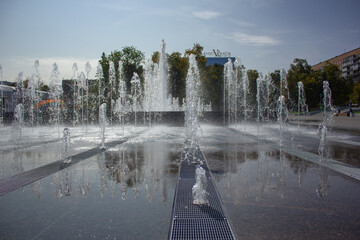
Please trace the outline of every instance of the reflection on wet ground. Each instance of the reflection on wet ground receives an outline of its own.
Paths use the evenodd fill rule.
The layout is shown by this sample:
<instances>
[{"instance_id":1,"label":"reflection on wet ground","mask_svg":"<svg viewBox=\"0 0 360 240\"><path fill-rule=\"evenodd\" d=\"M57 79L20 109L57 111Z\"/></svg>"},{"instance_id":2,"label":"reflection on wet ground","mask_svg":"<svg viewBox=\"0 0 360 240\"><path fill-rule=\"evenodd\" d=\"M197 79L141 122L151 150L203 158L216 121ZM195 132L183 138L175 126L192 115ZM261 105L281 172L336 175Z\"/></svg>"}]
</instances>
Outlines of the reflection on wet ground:
<instances>
[{"instance_id":1,"label":"reflection on wet ground","mask_svg":"<svg viewBox=\"0 0 360 240\"><path fill-rule=\"evenodd\" d=\"M126 142L118 145L23 188L0 197L0 239L167 239L178 172L179 163L185 138L183 128L159 127L128 133L134 136ZM283 152L255 139L223 127L203 126L199 143L206 158L238 239L357 239L360 233L360 190L358 181L329 169ZM3 178L58 160L61 155L61 148L55 143L47 143L40 146L11 151L3 151L0 162L1 176ZM358 167L358 147L338 142L329 144L329 152L332 158L344 161ZM315 135L307 134L303 131L304 136L284 133L285 144L295 146L302 151L317 152L318 140ZM72 154L84 151L99 144L95 130L93 136L83 137L83 141L73 142ZM262 136L277 142L278 137L272 129L261 129L268 134ZM107 142L122 137L116 130L108 133ZM342 135L337 140L354 141Z\"/></svg>"},{"instance_id":2,"label":"reflection on wet ground","mask_svg":"<svg viewBox=\"0 0 360 240\"><path fill-rule=\"evenodd\" d=\"M172 208L172 202L177 179L177 175L182 145L152 142L146 142L139 143L128 143L117 146L85 161L56 173L49 177L27 186L21 190L10 193L0 198L0 219L1 239L166 239L169 227Z\"/></svg>"},{"instance_id":3,"label":"reflection on wet ground","mask_svg":"<svg viewBox=\"0 0 360 240\"><path fill-rule=\"evenodd\" d=\"M259 139L267 139L276 143L280 143L280 137L282 138L282 145L289 146L311 153L318 154L319 142L319 137L317 133L317 129L313 127L302 127L299 129L295 126L287 126L280 136L278 125L272 124L259 126ZM344 131L337 131L333 130L328 132L327 137L327 143L325 147L326 153L327 151L326 157L332 159L358 167L360 167L360 136L358 132ZM240 132L249 133L254 136L257 136L257 125L250 125L244 130L243 126L234 126L233 128Z\"/></svg>"},{"instance_id":4,"label":"reflection on wet ground","mask_svg":"<svg viewBox=\"0 0 360 240\"><path fill-rule=\"evenodd\" d=\"M231 220L237 235L239 239L357 239L360 233L360 211L356 206L360 206L360 193L359 182L328 169L306 161L272 148L264 144L245 140L244 138L240 140L225 141L231 134L222 130L224 142L216 143L209 141L203 141L202 147ZM221 140L221 135L216 139Z\"/></svg>"}]
</instances>

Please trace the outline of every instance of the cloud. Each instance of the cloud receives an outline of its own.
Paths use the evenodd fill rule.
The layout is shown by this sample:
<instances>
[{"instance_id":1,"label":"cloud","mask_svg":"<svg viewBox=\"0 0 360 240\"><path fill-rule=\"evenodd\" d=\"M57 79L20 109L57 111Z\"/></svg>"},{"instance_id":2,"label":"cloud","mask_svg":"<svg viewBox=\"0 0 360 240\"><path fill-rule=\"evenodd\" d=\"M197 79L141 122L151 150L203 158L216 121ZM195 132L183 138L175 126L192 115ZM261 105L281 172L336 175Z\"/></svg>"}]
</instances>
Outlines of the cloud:
<instances>
[{"instance_id":1,"label":"cloud","mask_svg":"<svg viewBox=\"0 0 360 240\"><path fill-rule=\"evenodd\" d=\"M241 45L245 45L264 46L275 46L281 44L281 41L268 36L256 35L252 35L239 32L236 32L232 34L234 35L227 38L233 39L233 40Z\"/></svg>"},{"instance_id":2,"label":"cloud","mask_svg":"<svg viewBox=\"0 0 360 240\"><path fill-rule=\"evenodd\" d=\"M237 20L229 20L231 21L237 25L243 27L254 27L258 26L256 24L245 21Z\"/></svg>"},{"instance_id":3,"label":"cloud","mask_svg":"<svg viewBox=\"0 0 360 240\"><path fill-rule=\"evenodd\" d=\"M196 12L193 12L193 15L196 17L206 20L208 20L216 18L222 15L221 13L213 11L200 11Z\"/></svg>"}]
</instances>

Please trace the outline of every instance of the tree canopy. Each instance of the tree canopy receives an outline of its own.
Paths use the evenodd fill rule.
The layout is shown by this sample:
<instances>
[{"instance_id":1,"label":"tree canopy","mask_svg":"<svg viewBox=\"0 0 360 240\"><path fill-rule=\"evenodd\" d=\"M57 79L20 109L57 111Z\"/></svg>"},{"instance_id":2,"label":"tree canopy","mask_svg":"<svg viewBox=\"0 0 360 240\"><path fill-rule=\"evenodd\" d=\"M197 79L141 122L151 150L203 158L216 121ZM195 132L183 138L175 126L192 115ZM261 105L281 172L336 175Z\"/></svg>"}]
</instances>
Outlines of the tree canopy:
<instances>
[{"instance_id":1,"label":"tree canopy","mask_svg":"<svg viewBox=\"0 0 360 240\"><path fill-rule=\"evenodd\" d=\"M350 79L346 79L341 76L341 72L337 65L331 64L329 63L325 65L323 69L316 71L311 70L311 66L307 62L305 59L301 59L295 58L288 71L287 78L290 95L294 103L297 100L298 96L297 82L301 81L303 83L306 96L306 101L310 109L315 109L320 107L322 101L321 97L323 94L323 81L328 81L332 92L332 96L333 104L339 106L347 104L353 91L353 81Z\"/></svg>"},{"instance_id":2,"label":"tree canopy","mask_svg":"<svg viewBox=\"0 0 360 240\"><path fill-rule=\"evenodd\" d=\"M322 85L323 81L328 81L332 90L333 102L334 105L344 105L351 99L355 102L360 100L360 88L359 84L354 85L353 80L343 78L339 69L336 65L328 64L322 69L314 72L306 59L295 58L288 69L287 76L287 83L289 94L286 98L288 103L293 107L297 104L298 86L299 80L303 83L306 96L306 102L310 109L315 109L321 106ZM223 78L223 65L206 66L207 60L203 53L203 46L196 42L192 47L185 50L183 55L179 52L174 52L167 55L167 59L169 68L169 94L179 99L181 104L186 92L186 76L189 65L188 58L191 54L195 55L200 72L200 80L203 87L203 99L206 104L211 102L214 110L221 110L222 106ZM103 68L104 80L102 84L104 95L108 97L111 90L109 88L109 67L110 61L114 62L116 73L116 79L115 88L118 89L119 79L118 72L120 60L123 65L123 75L129 92L131 86L130 81L134 73L139 74L142 86L144 81L143 70L144 54L133 46L125 46L121 51L115 50L108 55L103 53L99 62ZM255 69L251 69L247 71L249 83L249 103L255 106L256 102L257 79L260 73ZM279 95L280 81L280 70L276 70L270 74L274 87L271 93L274 99ZM160 51L156 51L152 54L151 58L154 63L159 63ZM114 97L117 97L117 90Z\"/></svg>"}]
</instances>

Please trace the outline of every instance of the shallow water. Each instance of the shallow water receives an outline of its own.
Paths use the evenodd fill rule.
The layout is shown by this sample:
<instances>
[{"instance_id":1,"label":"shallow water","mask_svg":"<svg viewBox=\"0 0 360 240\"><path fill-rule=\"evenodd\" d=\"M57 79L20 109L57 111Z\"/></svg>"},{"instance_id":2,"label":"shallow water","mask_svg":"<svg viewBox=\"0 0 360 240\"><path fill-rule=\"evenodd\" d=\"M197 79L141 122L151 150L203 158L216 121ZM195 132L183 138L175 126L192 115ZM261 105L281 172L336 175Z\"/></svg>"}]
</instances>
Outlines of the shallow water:
<instances>
[{"instance_id":1,"label":"shallow water","mask_svg":"<svg viewBox=\"0 0 360 240\"><path fill-rule=\"evenodd\" d=\"M1 239L166 239L169 227L172 208L172 202L176 184L179 158L181 152L181 146L163 143L145 142L119 146L52 175L0 198L0 219Z\"/></svg>"},{"instance_id":2,"label":"shallow water","mask_svg":"<svg viewBox=\"0 0 360 240\"><path fill-rule=\"evenodd\" d=\"M214 128L214 134L218 135L217 142L207 141L202 142L202 148L209 164L233 226L239 239L357 239L360 233L360 210L355 206L360 206L360 190L359 181L357 181L328 169L287 154L261 143L256 143L243 137L236 142L236 135L220 129L217 132ZM222 135L224 141L219 143ZM232 139L230 142L225 139Z\"/></svg>"},{"instance_id":3,"label":"shallow water","mask_svg":"<svg viewBox=\"0 0 360 240\"><path fill-rule=\"evenodd\" d=\"M130 126L127 130L127 142L108 149L104 152L96 155L20 189L0 197L0 239L167 239L171 218L172 207L182 149L185 138L185 128L158 126L148 129L135 129ZM227 128L203 125L199 139L200 146L206 158L234 229L239 239L356 239L360 233L360 187L358 181L318 165L285 153ZM59 141L11 151L2 151L0 168L4 177L8 176L52 162L60 155ZM74 138L71 155L101 144L96 127L83 136L81 130L73 129L82 137ZM301 151L308 151L317 142L315 138L304 138L284 142L297 145ZM108 128L106 142L122 138L122 129ZM348 155L336 149L339 145L334 145L331 149L343 159L347 159ZM21 151L22 161L22 171L19 167L17 151ZM278 139L270 128L267 139ZM57 138L56 134L47 139Z\"/></svg>"}]
</instances>

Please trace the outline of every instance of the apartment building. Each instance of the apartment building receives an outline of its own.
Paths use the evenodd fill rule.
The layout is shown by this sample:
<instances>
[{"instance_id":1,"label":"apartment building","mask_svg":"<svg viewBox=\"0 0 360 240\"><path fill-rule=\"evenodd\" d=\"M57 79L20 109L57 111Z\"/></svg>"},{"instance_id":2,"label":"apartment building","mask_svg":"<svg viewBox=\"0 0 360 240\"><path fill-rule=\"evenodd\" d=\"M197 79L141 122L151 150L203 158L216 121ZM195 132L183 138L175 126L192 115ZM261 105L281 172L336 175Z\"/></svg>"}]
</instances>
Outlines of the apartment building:
<instances>
[{"instance_id":1,"label":"apartment building","mask_svg":"<svg viewBox=\"0 0 360 240\"><path fill-rule=\"evenodd\" d=\"M340 55L321 62L313 66L312 65L312 70L319 70L323 69L325 65L329 63L337 65L342 73L342 77L347 78L352 77L355 83L356 82L360 81L360 47Z\"/></svg>"}]
</instances>

